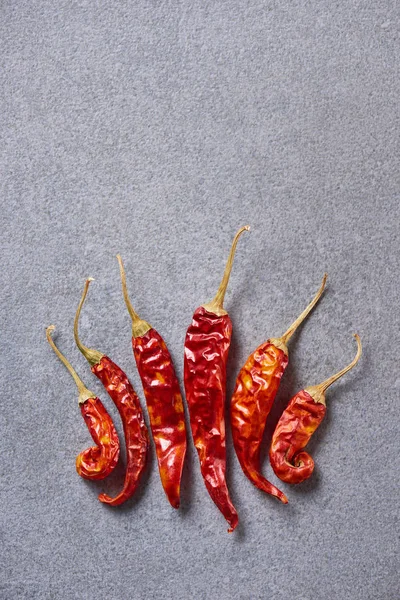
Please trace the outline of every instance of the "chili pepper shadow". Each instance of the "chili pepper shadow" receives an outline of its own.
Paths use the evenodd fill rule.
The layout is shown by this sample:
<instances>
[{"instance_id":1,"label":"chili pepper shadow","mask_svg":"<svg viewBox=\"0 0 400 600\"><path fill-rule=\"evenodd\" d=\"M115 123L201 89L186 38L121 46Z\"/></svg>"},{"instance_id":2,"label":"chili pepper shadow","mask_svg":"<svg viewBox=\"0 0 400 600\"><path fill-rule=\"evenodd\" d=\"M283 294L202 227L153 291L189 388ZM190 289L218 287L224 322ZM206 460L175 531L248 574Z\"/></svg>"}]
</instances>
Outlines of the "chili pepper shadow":
<instances>
[{"instance_id":1,"label":"chili pepper shadow","mask_svg":"<svg viewBox=\"0 0 400 600\"><path fill-rule=\"evenodd\" d=\"M191 431L186 406L185 407L185 419L187 439L187 445L185 459L181 481L180 505L178 512L183 518L191 511L191 500L193 496L193 468L199 468L197 453L194 449L193 442L191 436Z\"/></svg>"},{"instance_id":2,"label":"chili pepper shadow","mask_svg":"<svg viewBox=\"0 0 400 600\"><path fill-rule=\"evenodd\" d=\"M337 402L338 408L341 403L345 401L345 397L349 391L353 390L359 379L361 380L362 375L360 372L356 377L354 373L352 381L341 382L327 392L327 411L325 417L320 426L311 438L305 450L315 459L315 468L311 477L307 480L295 486L291 486L297 496L301 496L308 493L317 488L319 483L323 478L322 472L324 467L319 465L318 456L319 448L321 448L332 420L332 413L329 409L331 403ZM332 443L336 443L332 438ZM346 455L342 460L346 460Z\"/></svg>"},{"instance_id":3,"label":"chili pepper shadow","mask_svg":"<svg viewBox=\"0 0 400 600\"><path fill-rule=\"evenodd\" d=\"M226 479L229 491L233 504L237 508L239 515L239 524L232 534L236 541L243 542L246 538L245 522L243 522L240 510L240 500L239 496L236 492L233 483L233 472L235 468L235 453L232 436L230 422L230 404L233 393L237 375L242 365L240 363L240 349L242 345L233 323L233 329L227 367L227 384L225 410L227 464ZM243 475L239 466L240 475Z\"/></svg>"},{"instance_id":4,"label":"chili pepper shadow","mask_svg":"<svg viewBox=\"0 0 400 600\"><path fill-rule=\"evenodd\" d=\"M83 480L85 484L96 490L97 496L103 492L112 497L116 496L121 490L124 483L126 468L126 462L120 458L116 467L112 473L105 480L97 480L93 481ZM125 513L130 511L140 503L146 492L148 485L149 475L153 466L154 459L152 446L150 444L146 466L143 472L137 489L132 497L122 504L118 506L112 506L105 503L101 503L105 508L114 511L118 510L120 512ZM125 439L120 434L120 440Z\"/></svg>"},{"instance_id":5,"label":"chili pepper shadow","mask_svg":"<svg viewBox=\"0 0 400 600\"><path fill-rule=\"evenodd\" d=\"M263 472L268 479L271 473L275 476L270 465L269 458L269 451L272 439L273 433L280 418L287 406L291 398L305 386L304 383L299 381L296 372L295 354L296 346L301 336L302 324L290 340L289 359L289 364L282 378L277 396L268 417L261 447L260 457ZM303 484L293 485L285 484L277 478L277 486L281 488L288 496L290 504L290 496L295 488L302 485L305 487L307 482L310 490L318 487L319 483L319 477L313 477L317 472L317 468L312 477ZM311 442L315 445L315 439L320 430L325 431L326 425L326 417L320 427L311 439L307 447L312 455Z\"/></svg>"},{"instance_id":6,"label":"chili pepper shadow","mask_svg":"<svg viewBox=\"0 0 400 600\"><path fill-rule=\"evenodd\" d=\"M332 415L332 411L329 409L331 404L341 397L344 398L347 391L353 389L358 380L361 375L354 373L352 380L345 381L338 383L328 391L326 400L327 408L326 414L321 424L311 438L305 449L315 460L315 468L313 473L310 478L299 484L293 485L288 485L278 480L280 485L285 486L285 492L289 495L301 495L309 493L318 487L323 477L318 464L318 452L324 441L326 433L330 426ZM272 436L280 417L287 406L289 401L295 394L308 385L311 385L316 382L307 383L299 382L295 372L295 368L291 369L291 365L295 367L294 361L292 360L282 380L277 397L268 418L263 440L261 451L261 463L267 470L269 463L269 449L271 444ZM294 355L295 346L301 334L300 329L291 340L291 355Z\"/></svg>"}]
</instances>

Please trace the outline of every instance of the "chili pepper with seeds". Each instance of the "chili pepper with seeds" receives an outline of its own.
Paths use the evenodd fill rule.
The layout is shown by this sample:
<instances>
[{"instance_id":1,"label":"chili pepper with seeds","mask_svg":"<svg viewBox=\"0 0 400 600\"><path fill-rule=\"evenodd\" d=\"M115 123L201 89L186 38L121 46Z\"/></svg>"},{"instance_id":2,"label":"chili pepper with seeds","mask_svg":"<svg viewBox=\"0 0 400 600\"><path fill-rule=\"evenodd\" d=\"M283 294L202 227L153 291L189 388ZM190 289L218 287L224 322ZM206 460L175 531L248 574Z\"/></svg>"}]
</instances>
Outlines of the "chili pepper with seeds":
<instances>
[{"instance_id":1,"label":"chili pepper with seeds","mask_svg":"<svg viewBox=\"0 0 400 600\"><path fill-rule=\"evenodd\" d=\"M182 473L186 450L186 435L184 409L179 384L171 357L165 342L156 330L138 316L131 303L127 289L125 272L121 257L117 255L120 271L124 300L132 321L132 345L135 359L142 383L148 409L152 433L155 445L161 481L165 492L170 503L174 508L179 508L180 502L180 488Z\"/></svg>"},{"instance_id":2,"label":"chili pepper with seeds","mask_svg":"<svg viewBox=\"0 0 400 600\"><path fill-rule=\"evenodd\" d=\"M96 445L81 452L76 459L76 469L79 475L85 479L92 480L98 480L106 478L114 469L118 461L120 449L119 438L112 420L101 401L94 393L87 389L67 359L56 346L52 336L55 326L51 325L46 330L46 337L53 350L68 370L78 387L79 397L78 401L82 414L92 438Z\"/></svg>"},{"instance_id":3,"label":"chili pepper with seeds","mask_svg":"<svg viewBox=\"0 0 400 600\"><path fill-rule=\"evenodd\" d=\"M118 409L123 425L126 447L127 462L125 479L123 489L117 496L113 498L105 494L99 495L99 500L113 506L120 505L131 497L136 490L145 467L148 450L148 434L138 396L134 390L125 373L109 358L97 350L91 349L81 343L78 333L78 326L80 314L92 279L88 278L85 283L84 290L75 316L74 327L74 333L76 344L91 366L91 370L100 380Z\"/></svg>"},{"instance_id":4,"label":"chili pepper with seeds","mask_svg":"<svg viewBox=\"0 0 400 600\"><path fill-rule=\"evenodd\" d=\"M233 440L236 453L244 473L257 488L277 498L282 502L286 504L288 500L284 493L266 479L261 473L260 458L260 450L267 419L279 388L281 378L288 364L288 350L286 345L288 341L316 304L324 291L327 277L325 273L321 286L313 300L283 335L279 338L271 338L257 348L248 358L238 375L231 403L231 421Z\"/></svg>"},{"instance_id":5,"label":"chili pepper with seeds","mask_svg":"<svg viewBox=\"0 0 400 600\"><path fill-rule=\"evenodd\" d=\"M325 416L326 411L325 394L327 388L349 371L357 364L362 352L361 342L358 335L354 334L358 346L356 355L352 362L346 367L320 384L309 387L297 393L292 399L280 418L273 435L269 454L272 467L275 473L282 481L294 484L299 483L310 477L314 469L314 462L311 456L306 452L302 452Z\"/></svg>"},{"instance_id":6,"label":"chili pepper with seeds","mask_svg":"<svg viewBox=\"0 0 400 600\"><path fill-rule=\"evenodd\" d=\"M224 410L226 391L226 366L232 331L232 323L223 305L225 294L229 280L236 248L239 238L244 231L249 230L249 226L245 226L238 231L234 238L221 284L213 301L196 309L186 335L184 353L184 380L193 440L199 456L202 474L209 494L229 524L229 532L233 531L238 523L238 516L230 498L225 477L226 465L226 448Z\"/></svg>"}]
</instances>

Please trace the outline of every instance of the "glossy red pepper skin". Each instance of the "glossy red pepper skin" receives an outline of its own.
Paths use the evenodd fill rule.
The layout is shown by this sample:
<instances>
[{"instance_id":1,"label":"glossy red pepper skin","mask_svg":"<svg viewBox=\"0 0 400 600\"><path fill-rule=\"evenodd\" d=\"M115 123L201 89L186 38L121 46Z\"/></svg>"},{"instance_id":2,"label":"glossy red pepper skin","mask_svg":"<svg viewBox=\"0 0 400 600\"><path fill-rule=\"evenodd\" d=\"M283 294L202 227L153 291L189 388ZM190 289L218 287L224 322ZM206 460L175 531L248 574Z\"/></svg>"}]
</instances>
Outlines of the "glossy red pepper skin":
<instances>
[{"instance_id":1,"label":"glossy red pepper skin","mask_svg":"<svg viewBox=\"0 0 400 600\"><path fill-rule=\"evenodd\" d=\"M132 338L133 350L137 366L142 383L148 409L152 433L155 445L161 481L165 492L170 503L174 508L178 508L180 503L180 485L186 450L186 435L184 409L179 384L170 354L163 339L152 327L144 335Z\"/></svg>"},{"instance_id":2,"label":"glossy red pepper skin","mask_svg":"<svg viewBox=\"0 0 400 600\"><path fill-rule=\"evenodd\" d=\"M276 497L284 503L288 502L287 497L261 474L260 457L260 449L268 416L276 396L282 376L288 363L288 357L283 351L268 340L267 342L259 346L248 358L238 375L234 392L231 402L231 421L232 433L235 450L243 471L250 481L259 489Z\"/></svg>"},{"instance_id":3,"label":"glossy red pepper skin","mask_svg":"<svg viewBox=\"0 0 400 600\"><path fill-rule=\"evenodd\" d=\"M81 413L96 446L88 448L80 453L76 459L76 469L79 475L85 479L92 480L98 480L103 479L109 475L115 467L118 461L120 448L118 435L112 420L110 416L99 398L95 397L91 397L80 405Z\"/></svg>"},{"instance_id":4,"label":"glossy red pepper skin","mask_svg":"<svg viewBox=\"0 0 400 600\"><path fill-rule=\"evenodd\" d=\"M227 314L219 316L200 306L194 313L192 322L186 334L184 357L184 381L194 443L199 456L202 475L210 496L230 525L230 531L234 530L238 523L238 516L230 498L225 478L226 464L226 452L224 410L226 391L226 366L232 331L232 322Z\"/></svg>"},{"instance_id":5,"label":"glossy red pepper skin","mask_svg":"<svg viewBox=\"0 0 400 600\"><path fill-rule=\"evenodd\" d=\"M272 467L277 476L283 481L294 484L299 483L310 477L314 469L314 462L311 456L306 452L302 452L326 414L326 406L321 402L316 402L305 389L294 396L281 416L273 435L269 456Z\"/></svg>"},{"instance_id":6,"label":"glossy red pepper skin","mask_svg":"<svg viewBox=\"0 0 400 600\"><path fill-rule=\"evenodd\" d=\"M125 480L123 489L116 497L112 498L104 493L99 496L99 500L113 506L120 505L131 497L135 492L146 464L149 443L147 429L138 397L124 372L106 356L102 356L100 362L90 367L92 371L100 380L118 409L122 420L125 438L127 460Z\"/></svg>"}]
</instances>

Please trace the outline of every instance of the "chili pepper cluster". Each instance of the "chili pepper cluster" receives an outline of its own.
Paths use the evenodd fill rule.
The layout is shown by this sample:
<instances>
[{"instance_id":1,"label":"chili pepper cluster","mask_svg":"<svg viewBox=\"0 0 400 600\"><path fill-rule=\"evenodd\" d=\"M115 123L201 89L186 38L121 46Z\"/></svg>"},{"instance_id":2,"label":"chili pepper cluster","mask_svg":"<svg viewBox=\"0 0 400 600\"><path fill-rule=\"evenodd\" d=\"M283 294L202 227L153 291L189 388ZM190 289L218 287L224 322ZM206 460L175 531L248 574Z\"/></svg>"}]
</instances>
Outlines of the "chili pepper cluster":
<instances>
[{"instance_id":1,"label":"chili pepper cluster","mask_svg":"<svg viewBox=\"0 0 400 600\"><path fill-rule=\"evenodd\" d=\"M244 226L235 235L220 286L213 300L196 309L186 335L184 350L184 385L193 441L198 453L202 476L210 496L229 524L229 533L238 525L238 515L230 497L225 475L226 465L225 405L227 360L232 333L232 323L223 305L239 237L250 227ZM171 356L162 337L150 324L139 317L130 302L122 258L118 255L123 297L132 322L132 347L146 402L162 485L172 507L179 508L181 480L187 445L185 414L180 387ZM265 478L261 471L260 449L267 420L279 388L280 382L288 363L288 341L317 303L324 291L327 277L325 273L318 292L306 308L281 337L269 339L253 351L239 372L230 406L231 429L235 450L244 474L256 487L286 504L288 500L285 494ZM77 347L87 360L93 373L102 383L118 410L122 421L126 448L126 472L122 489L114 498L104 493L99 495L99 501L115 506L122 504L135 493L146 465L149 448L149 435L139 398L126 375L118 365L100 351L85 346L79 338L79 320L92 278L85 282L74 320L74 336ZM361 356L361 343L356 333L357 354L350 364L320 384L303 389L292 398L283 412L273 434L269 454L271 465L278 478L287 483L299 483L310 477L314 468L314 460L304 449L326 414L325 393L328 387L355 366ZM73 377L78 388L80 410L95 445L81 452L76 459L76 470L85 479L104 479L112 472L119 460L120 442L113 421L99 398L85 386L71 365L56 346L52 337L53 325L46 329L47 340Z\"/></svg>"}]
</instances>

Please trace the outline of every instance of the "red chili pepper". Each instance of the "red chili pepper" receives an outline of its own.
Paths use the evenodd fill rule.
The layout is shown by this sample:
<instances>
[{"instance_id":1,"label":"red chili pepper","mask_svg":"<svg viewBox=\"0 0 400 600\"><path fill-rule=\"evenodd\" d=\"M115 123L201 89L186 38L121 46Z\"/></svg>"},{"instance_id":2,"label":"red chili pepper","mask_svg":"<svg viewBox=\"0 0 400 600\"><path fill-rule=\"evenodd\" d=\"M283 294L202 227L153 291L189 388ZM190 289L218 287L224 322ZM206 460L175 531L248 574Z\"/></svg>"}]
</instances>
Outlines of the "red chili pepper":
<instances>
[{"instance_id":1,"label":"red chili pepper","mask_svg":"<svg viewBox=\"0 0 400 600\"><path fill-rule=\"evenodd\" d=\"M281 378L288 363L288 355L287 342L318 301L324 291L327 275L325 274L320 288L313 300L289 328L281 338L271 338L257 348L249 357L239 373L231 403L231 420L233 439L236 452L243 471L250 481L259 489L276 497L284 503L288 502L287 497L261 474L260 457L260 449L268 415L271 409L279 387Z\"/></svg>"},{"instance_id":2,"label":"red chili pepper","mask_svg":"<svg viewBox=\"0 0 400 600\"><path fill-rule=\"evenodd\" d=\"M187 330L184 353L184 379L192 432L195 445L199 456L202 474L210 496L230 525L229 532L233 531L238 523L238 516L230 498L225 478L226 464L226 454L224 408L226 392L226 366L232 331L232 323L227 313L223 308L223 302L231 271L235 252L239 237L244 231L249 230L249 226L245 226L238 231L234 238L221 284L213 301L198 308L194 313L192 323Z\"/></svg>"},{"instance_id":3,"label":"red chili pepper","mask_svg":"<svg viewBox=\"0 0 400 600\"><path fill-rule=\"evenodd\" d=\"M272 467L277 476L283 481L294 484L299 483L310 477L314 469L314 462L311 456L306 452L302 452L313 434L320 424L326 414L325 391L329 386L355 366L359 359L362 351L360 337L355 333L358 348L356 356L349 365L322 383L302 390L294 396L280 418L273 435L269 456Z\"/></svg>"},{"instance_id":4,"label":"red chili pepper","mask_svg":"<svg viewBox=\"0 0 400 600\"><path fill-rule=\"evenodd\" d=\"M78 402L84 419L96 446L86 449L76 457L76 470L81 477L90 480L100 480L108 476L114 469L118 461L120 448L118 435L111 418L101 401L95 394L86 388L69 362L56 346L51 336L55 328L53 324L46 329L47 340L58 357L66 367L72 376L78 388L79 394Z\"/></svg>"},{"instance_id":5,"label":"red chili pepper","mask_svg":"<svg viewBox=\"0 0 400 600\"><path fill-rule=\"evenodd\" d=\"M157 457L161 481L165 492L170 503L174 508L179 508L180 502L180 485L186 450L186 433L183 403L178 380L175 371L171 356L163 339L153 327L139 317L131 304L127 290L125 273L121 257L117 254L120 270L124 300L132 320L132 341L133 351L146 399Z\"/></svg>"},{"instance_id":6,"label":"red chili pepper","mask_svg":"<svg viewBox=\"0 0 400 600\"><path fill-rule=\"evenodd\" d=\"M138 396L134 390L125 373L109 358L96 350L88 348L81 343L78 334L78 324L82 306L86 297L91 278L85 281L84 290L76 313L74 325L74 333L76 344L91 366L91 370L100 380L118 409L123 425L125 437L127 461L125 480L123 489L117 496L113 498L105 494L99 496L100 501L114 506L122 504L134 494L145 467L148 449L148 434Z\"/></svg>"}]
</instances>

